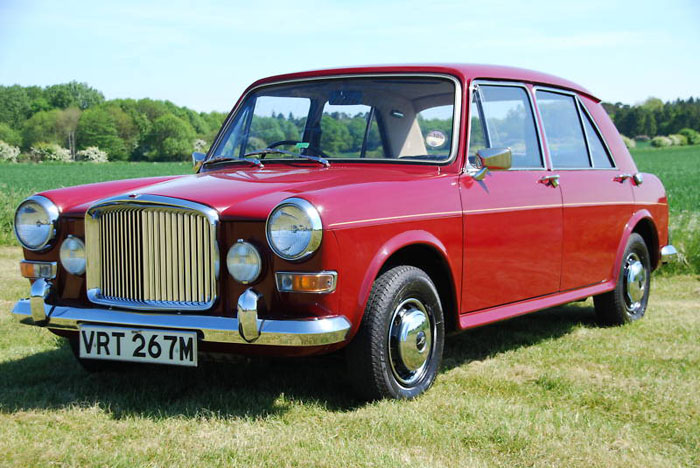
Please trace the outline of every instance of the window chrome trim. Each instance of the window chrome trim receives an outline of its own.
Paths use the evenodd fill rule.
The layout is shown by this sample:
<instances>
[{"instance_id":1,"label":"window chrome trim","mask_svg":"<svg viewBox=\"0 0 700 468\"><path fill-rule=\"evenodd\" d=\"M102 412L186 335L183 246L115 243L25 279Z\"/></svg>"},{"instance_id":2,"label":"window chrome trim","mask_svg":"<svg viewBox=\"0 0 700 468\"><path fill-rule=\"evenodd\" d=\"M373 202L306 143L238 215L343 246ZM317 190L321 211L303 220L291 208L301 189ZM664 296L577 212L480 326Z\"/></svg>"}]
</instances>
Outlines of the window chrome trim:
<instances>
[{"instance_id":1,"label":"window chrome trim","mask_svg":"<svg viewBox=\"0 0 700 468\"><path fill-rule=\"evenodd\" d=\"M163 196L146 194L133 194L131 195L120 195L100 200L91 205L86 212L85 217L86 277L87 297L92 303L122 308L145 311L172 310L200 311L210 309L218 299L220 270L220 254L218 246L218 234L219 216L217 211L209 206L187 200ZM98 219L105 208L114 208L117 207L141 208L154 207L183 211L194 211L205 216L214 234L213 264L214 262L213 292L210 301L203 303L194 303L178 301L137 301L125 299L112 300L102 296L102 263L101 242L95 242L99 232L99 226Z\"/></svg>"},{"instance_id":2,"label":"window chrome trim","mask_svg":"<svg viewBox=\"0 0 700 468\"><path fill-rule=\"evenodd\" d=\"M323 235L323 226L320 214L315 206L305 199L295 197L291 197L284 200L276 205L270 212L265 223L265 233L268 245L276 255L285 260L292 261L300 261L304 260L313 254L319 247L322 241ZM279 251L271 240L269 233L269 224L272 214L280 208L287 205L295 206L306 213L310 220L312 229L311 236L308 244L303 251L294 256L288 256Z\"/></svg>"},{"instance_id":3,"label":"window chrome trim","mask_svg":"<svg viewBox=\"0 0 700 468\"><path fill-rule=\"evenodd\" d=\"M538 124L539 122L533 97L526 83L518 81L488 80L490 79L473 79L470 84L470 89L479 92L479 86L494 86L523 88L529 102L540 152L541 166L531 167L512 167L507 171L545 171L549 170L547 160L544 149L545 148ZM469 164L468 158L470 141L471 127L471 116L468 120L466 156L465 157L465 171L469 172L477 170L473 165ZM471 109L471 103L472 97L470 93L467 109ZM488 124L484 121L484 127L488 130ZM480 93L480 100L483 104L483 97Z\"/></svg>"},{"instance_id":4,"label":"window chrome trim","mask_svg":"<svg viewBox=\"0 0 700 468\"><path fill-rule=\"evenodd\" d=\"M54 245L50 242L55 239L58 231L58 220L60 216L60 211L56 205L49 199L41 195L32 195L21 202L16 209L13 218L13 230L16 238L23 248L35 252L40 252L50 249ZM29 247L23 242L17 232L16 219L19 209L26 203L31 201L37 203L46 211L51 227L51 233L43 243L36 247Z\"/></svg>"},{"instance_id":5,"label":"window chrome trim","mask_svg":"<svg viewBox=\"0 0 700 468\"><path fill-rule=\"evenodd\" d=\"M606 152L607 156L612 163L612 167L608 168L596 168L594 162L592 158L592 150L591 153L591 161L593 165L593 169L606 170L617 170L617 165L609 146L595 120L585 106L578 95L576 95L576 99L581 112L585 114L588 118L592 124L593 128L603 145ZM584 133L585 131L585 124L584 126Z\"/></svg>"},{"instance_id":6,"label":"window chrome trim","mask_svg":"<svg viewBox=\"0 0 700 468\"><path fill-rule=\"evenodd\" d=\"M303 82L356 78L426 78L440 78L450 80L454 85L454 100L452 145L449 158L443 161L428 161L419 159L403 158L389 158L379 159L378 162L387 163L402 163L445 166L454 162L457 157L459 142L459 132L463 110L461 106L462 102L462 84L456 76L444 73L384 72L376 73L344 74L310 77L284 80L261 84L250 89L240 98L238 103L229 114L208 152L205 161L212 158L214 151L218 147L237 114L241 111L245 102L249 95L263 88ZM366 158L330 158L329 162L356 162L363 163L367 162ZM266 161L286 161L278 158Z\"/></svg>"},{"instance_id":7,"label":"window chrome trim","mask_svg":"<svg viewBox=\"0 0 700 468\"><path fill-rule=\"evenodd\" d=\"M547 86L535 85L532 89L536 104L537 102L537 91L540 90L547 92L570 96L574 98L580 125L584 136L585 143L587 148L590 167L576 167L558 168L554 167L554 162L552 159L552 170L556 171L567 170L617 170L617 166L614 158L607 143L603 137L601 132L597 124L583 104L580 100L578 93L568 90ZM589 118L602 142L609 158L613 162L613 167L607 168L596 168L593 161L592 152L590 148L590 144L581 113L581 107ZM539 104L537 106L539 112ZM546 142L546 134L545 139Z\"/></svg>"}]
</instances>

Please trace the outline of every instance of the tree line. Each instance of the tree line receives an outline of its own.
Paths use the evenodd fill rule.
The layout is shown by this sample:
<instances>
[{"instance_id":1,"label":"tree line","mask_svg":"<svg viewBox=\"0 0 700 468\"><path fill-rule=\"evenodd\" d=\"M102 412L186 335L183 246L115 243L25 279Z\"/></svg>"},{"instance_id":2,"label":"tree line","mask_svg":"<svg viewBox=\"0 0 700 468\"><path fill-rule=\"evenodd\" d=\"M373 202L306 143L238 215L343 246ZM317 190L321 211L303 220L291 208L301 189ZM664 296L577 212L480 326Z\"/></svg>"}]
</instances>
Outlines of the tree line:
<instances>
[{"instance_id":1,"label":"tree line","mask_svg":"<svg viewBox=\"0 0 700 468\"><path fill-rule=\"evenodd\" d=\"M97 147L108 155L109 160L152 161L167 161L186 160L193 150L207 150L227 115L220 112L197 112L186 107L178 106L169 101L146 99L118 99L106 100L101 92L84 83L74 82L44 87L34 86L0 86L0 141L20 149L22 153L37 152L47 144L57 145L66 149L73 159L78 152ZM666 102L651 97L639 105L628 105L620 103L603 103L605 108L621 133L630 137L642 136L651 138L662 135L688 134L688 143L698 143L691 138L700 128L700 99L692 98ZM336 116L324 116L322 142L325 148L341 153L358 151L363 137L366 123L365 115L349 116L340 114ZM262 144L285 139L298 139L305 121L291 116L273 115L269 117L255 117L254 124ZM379 134L375 123L369 134L369 148L374 151L379 148ZM442 125L437 121L431 123L432 127Z\"/></svg>"},{"instance_id":2,"label":"tree line","mask_svg":"<svg viewBox=\"0 0 700 468\"><path fill-rule=\"evenodd\" d=\"M107 153L110 160L131 160L170 161L187 159L194 149L202 149L212 142L227 114L219 112L197 112L186 107L178 106L169 101L146 99L118 99L106 100L101 92L83 83L73 82L43 87L36 86L0 86L0 140L28 152L34 147L49 143L68 149L73 156L81 149L96 147Z\"/></svg>"},{"instance_id":3,"label":"tree line","mask_svg":"<svg viewBox=\"0 0 700 468\"><path fill-rule=\"evenodd\" d=\"M680 134L682 130L688 129L700 132L700 99L692 97L686 100L680 99L668 102L652 97L638 105L630 105L619 103L602 103L605 109L611 117L620 133L632 138L641 136L651 138L658 136Z\"/></svg>"}]
</instances>

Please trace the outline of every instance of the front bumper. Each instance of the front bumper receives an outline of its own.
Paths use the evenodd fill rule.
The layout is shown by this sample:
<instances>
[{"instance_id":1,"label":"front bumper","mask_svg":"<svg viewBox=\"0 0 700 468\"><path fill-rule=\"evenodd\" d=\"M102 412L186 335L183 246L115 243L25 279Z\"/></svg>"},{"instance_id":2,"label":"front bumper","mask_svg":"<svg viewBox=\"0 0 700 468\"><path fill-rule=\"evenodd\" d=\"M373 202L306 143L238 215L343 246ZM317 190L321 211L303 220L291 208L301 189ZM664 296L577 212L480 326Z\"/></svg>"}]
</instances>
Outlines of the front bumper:
<instances>
[{"instance_id":1,"label":"front bumper","mask_svg":"<svg viewBox=\"0 0 700 468\"><path fill-rule=\"evenodd\" d=\"M238 318L218 317L196 315L164 314L94 308L84 308L48 305L44 303L43 298L33 292L33 298L18 301L12 311L13 316L24 324L36 325L58 330L78 331L80 324L92 324L133 327L196 331L203 342L280 346L307 347L334 344L344 340L351 326L350 322L343 316L337 316L296 320L269 320L247 317L246 329L253 328L258 330L252 335L240 326Z\"/></svg>"}]
</instances>

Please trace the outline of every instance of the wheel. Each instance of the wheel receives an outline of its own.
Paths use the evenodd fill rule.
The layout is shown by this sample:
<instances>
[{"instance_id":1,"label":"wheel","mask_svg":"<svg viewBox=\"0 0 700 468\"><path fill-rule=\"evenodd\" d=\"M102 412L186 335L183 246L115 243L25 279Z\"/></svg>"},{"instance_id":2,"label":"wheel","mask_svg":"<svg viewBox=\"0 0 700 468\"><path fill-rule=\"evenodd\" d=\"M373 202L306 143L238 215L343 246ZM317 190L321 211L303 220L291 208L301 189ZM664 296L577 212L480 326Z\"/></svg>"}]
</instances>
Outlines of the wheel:
<instances>
[{"instance_id":1,"label":"wheel","mask_svg":"<svg viewBox=\"0 0 700 468\"><path fill-rule=\"evenodd\" d=\"M347 348L346 355L348 370L353 385L359 394L370 400L386 398L400 399L413 398L425 392L434 382L441 362L445 335L442 306L434 284L425 272L412 266L399 266L385 272L374 283L358 333Z\"/></svg>"},{"instance_id":2,"label":"wheel","mask_svg":"<svg viewBox=\"0 0 700 468\"><path fill-rule=\"evenodd\" d=\"M82 368L89 373L108 372L116 372L124 370L126 368L127 364L123 362L80 358L79 345L77 338L75 339L69 339L70 348L75 358Z\"/></svg>"},{"instance_id":3,"label":"wheel","mask_svg":"<svg viewBox=\"0 0 700 468\"><path fill-rule=\"evenodd\" d=\"M594 297L594 302L597 318L603 325L620 325L640 319L644 316L649 298L651 269L650 256L644 240L639 234L633 233L628 240L623 256L621 268L615 290Z\"/></svg>"}]
</instances>

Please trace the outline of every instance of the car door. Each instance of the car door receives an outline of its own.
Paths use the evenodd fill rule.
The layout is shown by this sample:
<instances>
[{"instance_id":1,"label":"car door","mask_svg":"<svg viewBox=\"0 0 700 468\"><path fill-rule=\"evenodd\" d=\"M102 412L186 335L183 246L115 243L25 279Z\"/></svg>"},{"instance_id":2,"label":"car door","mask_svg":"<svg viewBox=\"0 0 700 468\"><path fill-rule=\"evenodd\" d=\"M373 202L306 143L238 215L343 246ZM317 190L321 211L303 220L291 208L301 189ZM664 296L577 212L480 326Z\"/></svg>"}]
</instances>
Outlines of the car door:
<instances>
[{"instance_id":1,"label":"car door","mask_svg":"<svg viewBox=\"0 0 700 468\"><path fill-rule=\"evenodd\" d=\"M630 181L620 177L608 150L595 123L575 94L557 89L537 88L535 92L537 105L553 169L553 174L558 176L563 199L563 233L562 276L560 290L565 291L599 283L611 278L617 250L626 223L633 210L633 195Z\"/></svg>"},{"instance_id":2,"label":"car door","mask_svg":"<svg viewBox=\"0 0 700 468\"><path fill-rule=\"evenodd\" d=\"M460 193L463 208L464 256L462 312L470 312L557 292L560 280L562 229L561 193L557 185L549 182L540 139L536 128L530 92L526 86L512 83L481 82L474 87L470 108L469 164L473 162L477 150L484 147L510 147L513 155L511 170L489 172L482 181L475 180L469 173L472 166L460 179Z\"/></svg>"}]
</instances>

